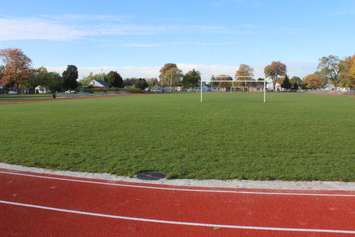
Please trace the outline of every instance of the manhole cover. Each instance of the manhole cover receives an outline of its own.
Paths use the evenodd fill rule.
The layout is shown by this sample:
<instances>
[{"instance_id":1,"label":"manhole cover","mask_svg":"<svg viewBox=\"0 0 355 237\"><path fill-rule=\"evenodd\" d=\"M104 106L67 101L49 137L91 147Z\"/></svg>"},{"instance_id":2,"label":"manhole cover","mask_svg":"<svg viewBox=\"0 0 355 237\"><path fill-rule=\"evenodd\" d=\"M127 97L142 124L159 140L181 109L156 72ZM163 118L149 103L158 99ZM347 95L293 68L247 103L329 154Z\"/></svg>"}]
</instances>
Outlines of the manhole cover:
<instances>
[{"instance_id":1,"label":"manhole cover","mask_svg":"<svg viewBox=\"0 0 355 237\"><path fill-rule=\"evenodd\" d=\"M165 174L162 173L157 171L142 171L138 172L136 176L138 179L147 180L159 180L165 178Z\"/></svg>"}]
</instances>

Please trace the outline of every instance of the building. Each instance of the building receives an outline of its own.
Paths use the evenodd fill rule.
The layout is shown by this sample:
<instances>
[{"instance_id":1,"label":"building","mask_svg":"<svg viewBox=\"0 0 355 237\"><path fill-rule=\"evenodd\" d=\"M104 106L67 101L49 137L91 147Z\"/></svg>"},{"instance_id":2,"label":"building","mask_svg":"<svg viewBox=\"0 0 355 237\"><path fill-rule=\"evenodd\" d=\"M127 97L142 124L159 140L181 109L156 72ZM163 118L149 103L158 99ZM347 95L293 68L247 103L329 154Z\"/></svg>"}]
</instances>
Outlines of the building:
<instances>
[{"instance_id":1,"label":"building","mask_svg":"<svg viewBox=\"0 0 355 237\"><path fill-rule=\"evenodd\" d=\"M225 75L218 75L220 76L213 77L211 81L211 86L213 91L219 91L223 92L228 91L248 91L252 92L263 91L264 89L264 81L253 80L241 80L243 79L237 80L233 80L231 76Z\"/></svg>"},{"instance_id":2,"label":"building","mask_svg":"<svg viewBox=\"0 0 355 237\"><path fill-rule=\"evenodd\" d=\"M51 91L47 88L43 86L39 85L36 87L35 88L35 94L46 94L50 92Z\"/></svg>"},{"instance_id":3,"label":"building","mask_svg":"<svg viewBox=\"0 0 355 237\"><path fill-rule=\"evenodd\" d=\"M238 81L238 80L233 82L233 88L231 89L238 91L245 91L252 92L263 91L264 89L264 81L250 80L244 81L242 80Z\"/></svg>"},{"instance_id":4,"label":"building","mask_svg":"<svg viewBox=\"0 0 355 237\"><path fill-rule=\"evenodd\" d=\"M93 87L94 88L109 88L109 84L106 81L102 80L94 80L90 82L89 86Z\"/></svg>"}]
</instances>

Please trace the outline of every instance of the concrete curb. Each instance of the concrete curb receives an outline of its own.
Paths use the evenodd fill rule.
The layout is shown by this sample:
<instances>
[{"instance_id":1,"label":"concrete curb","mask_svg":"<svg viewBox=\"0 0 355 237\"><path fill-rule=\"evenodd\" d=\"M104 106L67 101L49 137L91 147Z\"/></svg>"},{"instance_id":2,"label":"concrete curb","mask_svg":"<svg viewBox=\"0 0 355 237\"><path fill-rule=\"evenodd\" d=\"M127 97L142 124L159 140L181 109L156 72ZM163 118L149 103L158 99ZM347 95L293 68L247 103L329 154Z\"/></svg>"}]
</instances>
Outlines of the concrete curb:
<instances>
[{"instance_id":1,"label":"concrete curb","mask_svg":"<svg viewBox=\"0 0 355 237\"><path fill-rule=\"evenodd\" d=\"M4 163L0 163L0 169L7 169L16 171L33 172L35 173L61 175L84 178L88 178L112 181L120 181L136 183L156 184L173 185L179 186L202 187L229 188L256 189L273 189L296 190L330 190L355 191L355 182L344 182L322 181L262 181L240 180L203 180L181 179L170 180L164 179L157 181L146 181L135 178L113 175L106 173L92 173L84 172L62 171L31 167L27 167L19 165L13 165Z\"/></svg>"}]
</instances>

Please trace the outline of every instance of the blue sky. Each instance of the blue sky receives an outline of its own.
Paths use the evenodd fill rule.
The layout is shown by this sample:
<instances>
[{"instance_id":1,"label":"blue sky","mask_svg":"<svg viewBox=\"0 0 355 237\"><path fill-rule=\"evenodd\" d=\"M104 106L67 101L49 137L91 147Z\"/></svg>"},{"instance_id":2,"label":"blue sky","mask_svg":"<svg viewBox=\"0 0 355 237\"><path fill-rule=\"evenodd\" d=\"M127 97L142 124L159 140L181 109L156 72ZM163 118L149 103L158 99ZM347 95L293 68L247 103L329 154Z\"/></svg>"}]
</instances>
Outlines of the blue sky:
<instances>
[{"instance_id":1,"label":"blue sky","mask_svg":"<svg viewBox=\"0 0 355 237\"><path fill-rule=\"evenodd\" d=\"M0 48L11 47L21 48L32 58L34 66L45 66L50 69L60 71L68 64L76 64L79 68L82 76L89 72L116 69L125 77L136 76L154 77L158 75L159 68L165 63L170 62L178 63L184 71L194 68L200 69L206 80L213 74L233 74L239 64L245 63L254 67L257 76L261 76L263 67L273 60L281 60L288 65L289 74L302 76L315 70L319 57L334 54L344 57L354 53L355 23L355 1L351 0L336 1L332 0L184 0L177 1L167 0L140 0L121 1L117 0L35 1L9 1L1 0L0 17Z\"/></svg>"}]
</instances>

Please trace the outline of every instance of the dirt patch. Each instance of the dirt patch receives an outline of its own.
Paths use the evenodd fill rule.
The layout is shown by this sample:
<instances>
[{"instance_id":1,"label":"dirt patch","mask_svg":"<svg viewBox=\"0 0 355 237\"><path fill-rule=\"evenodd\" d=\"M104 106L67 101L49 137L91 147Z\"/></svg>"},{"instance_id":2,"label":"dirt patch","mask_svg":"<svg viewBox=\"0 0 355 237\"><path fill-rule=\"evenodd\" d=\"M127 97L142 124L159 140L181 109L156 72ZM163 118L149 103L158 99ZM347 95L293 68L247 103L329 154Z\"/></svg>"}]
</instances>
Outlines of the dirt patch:
<instances>
[{"instance_id":1,"label":"dirt patch","mask_svg":"<svg viewBox=\"0 0 355 237\"><path fill-rule=\"evenodd\" d=\"M132 96L137 95L141 96L144 95L148 95L146 94L139 94L125 93L121 93L119 94L102 95L84 96L62 97L58 97L55 99L51 98L53 97L48 97L41 99L0 99L0 105L3 104L11 104L28 103L39 102L43 102L54 101L52 102L59 101L72 100L91 99L99 99L110 98L120 96Z\"/></svg>"}]
</instances>

